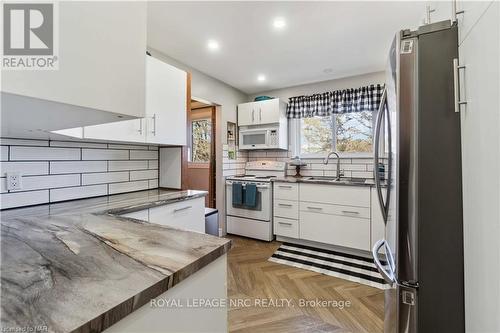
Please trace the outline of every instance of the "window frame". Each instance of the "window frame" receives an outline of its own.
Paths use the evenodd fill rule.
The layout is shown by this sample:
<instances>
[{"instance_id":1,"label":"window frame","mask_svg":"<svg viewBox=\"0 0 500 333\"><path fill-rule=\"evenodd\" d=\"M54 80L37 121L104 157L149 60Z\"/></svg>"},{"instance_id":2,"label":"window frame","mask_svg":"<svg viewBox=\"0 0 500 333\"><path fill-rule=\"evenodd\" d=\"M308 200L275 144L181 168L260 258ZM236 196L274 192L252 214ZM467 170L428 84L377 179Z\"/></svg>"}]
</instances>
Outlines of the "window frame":
<instances>
[{"instance_id":1,"label":"window frame","mask_svg":"<svg viewBox=\"0 0 500 333\"><path fill-rule=\"evenodd\" d=\"M328 152L318 153L301 153L301 118L297 118L293 119L289 119L289 136L291 141L291 145L292 156L299 156L302 158L308 158L312 159L317 158L324 158ZM339 152L340 156L344 158L373 158L374 153L372 144L372 152ZM374 138L374 133L376 122L376 112L374 112L372 118L372 143ZM332 145L335 152L336 150L337 138L335 133L332 138ZM336 124L335 113L331 116L333 124L333 132L336 133ZM380 140L380 147L383 152L384 140ZM382 129L381 138L385 134L383 133L384 129Z\"/></svg>"},{"instance_id":2,"label":"window frame","mask_svg":"<svg viewBox=\"0 0 500 333\"><path fill-rule=\"evenodd\" d=\"M189 156L188 162L192 165L208 165L212 156L210 156L208 161L193 161L194 148L193 129L193 125L195 122L202 121L207 121L210 125L211 130L212 128L212 119L209 117L199 117L201 118L193 119L191 121L191 132L190 137L191 135L190 142L191 140L189 147ZM210 143L211 145L211 140L213 140L212 135L212 129L210 132ZM211 151L210 154L211 155Z\"/></svg>"}]
</instances>

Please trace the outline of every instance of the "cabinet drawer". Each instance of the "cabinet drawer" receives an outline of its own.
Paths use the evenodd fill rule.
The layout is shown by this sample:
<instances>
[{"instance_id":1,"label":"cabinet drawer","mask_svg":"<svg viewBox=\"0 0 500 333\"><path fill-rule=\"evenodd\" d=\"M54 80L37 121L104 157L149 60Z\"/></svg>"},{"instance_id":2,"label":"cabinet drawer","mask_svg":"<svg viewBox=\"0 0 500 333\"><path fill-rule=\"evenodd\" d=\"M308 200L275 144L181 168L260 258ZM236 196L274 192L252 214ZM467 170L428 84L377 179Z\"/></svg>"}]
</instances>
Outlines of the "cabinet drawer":
<instances>
[{"instance_id":1,"label":"cabinet drawer","mask_svg":"<svg viewBox=\"0 0 500 333\"><path fill-rule=\"evenodd\" d=\"M298 219L298 202L296 201L282 200L278 199L274 200L274 216L293 219Z\"/></svg>"},{"instance_id":2,"label":"cabinet drawer","mask_svg":"<svg viewBox=\"0 0 500 333\"><path fill-rule=\"evenodd\" d=\"M195 198L197 199L188 200L149 209L149 218L150 222L186 230L195 231L205 233L204 202L204 198Z\"/></svg>"},{"instance_id":3,"label":"cabinet drawer","mask_svg":"<svg viewBox=\"0 0 500 333\"><path fill-rule=\"evenodd\" d=\"M345 216L321 214L322 213L304 212L300 212L300 238L303 239L341 246L370 251L370 219L354 218Z\"/></svg>"},{"instance_id":4,"label":"cabinet drawer","mask_svg":"<svg viewBox=\"0 0 500 333\"><path fill-rule=\"evenodd\" d=\"M337 205L300 201L300 211L326 214L335 215L339 215L358 218L363 218L370 219L370 208L365 207L349 206Z\"/></svg>"},{"instance_id":5,"label":"cabinet drawer","mask_svg":"<svg viewBox=\"0 0 500 333\"><path fill-rule=\"evenodd\" d=\"M274 198L277 199L290 200L297 201L298 199L298 184L292 183L284 183L276 182L278 183L274 183Z\"/></svg>"},{"instance_id":6,"label":"cabinet drawer","mask_svg":"<svg viewBox=\"0 0 500 333\"><path fill-rule=\"evenodd\" d=\"M324 203L351 206L370 207L370 188L368 187L337 185L306 184L300 184L300 200L304 201Z\"/></svg>"},{"instance_id":7,"label":"cabinet drawer","mask_svg":"<svg viewBox=\"0 0 500 333\"><path fill-rule=\"evenodd\" d=\"M276 235L294 238L298 238L299 236L299 231L298 220L289 219L277 217L274 217L274 234Z\"/></svg>"}]
</instances>

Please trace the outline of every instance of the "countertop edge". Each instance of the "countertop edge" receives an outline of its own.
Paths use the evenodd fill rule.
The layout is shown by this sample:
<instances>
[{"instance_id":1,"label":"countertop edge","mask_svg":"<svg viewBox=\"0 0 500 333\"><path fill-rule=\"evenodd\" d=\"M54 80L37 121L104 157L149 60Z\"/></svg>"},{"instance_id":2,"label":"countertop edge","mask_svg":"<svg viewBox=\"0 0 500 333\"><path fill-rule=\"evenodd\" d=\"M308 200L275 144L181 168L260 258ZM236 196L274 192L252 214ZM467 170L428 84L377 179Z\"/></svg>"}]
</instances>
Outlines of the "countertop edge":
<instances>
[{"instance_id":1,"label":"countertop edge","mask_svg":"<svg viewBox=\"0 0 500 333\"><path fill-rule=\"evenodd\" d=\"M126 300L70 332L75 333L101 332L105 330L148 303L151 300L161 295L174 287L181 282L197 272L228 252L232 246L232 240L226 239L228 241L179 270L161 280Z\"/></svg>"},{"instance_id":2,"label":"countertop edge","mask_svg":"<svg viewBox=\"0 0 500 333\"><path fill-rule=\"evenodd\" d=\"M205 191L198 191L197 193L187 194L181 196L177 196L172 198L167 198L149 202L132 205L126 205L123 207L115 208L106 210L96 213L97 214L121 215L151 208L172 204L178 202L204 197L209 193ZM175 192L171 195L174 196Z\"/></svg>"},{"instance_id":3,"label":"countertop edge","mask_svg":"<svg viewBox=\"0 0 500 333\"><path fill-rule=\"evenodd\" d=\"M366 183L348 182L336 182L317 180L312 181L310 180L306 180L307 176L301 178L297 178L292 176L287 176L289 177L281 178L274 178L270 180L274 183L276 182L287 183L294 183L311 184L337 186L345 186L368 187L374 187L375 185L374 183L370 182Z\"/></svg>"}]
</instances>

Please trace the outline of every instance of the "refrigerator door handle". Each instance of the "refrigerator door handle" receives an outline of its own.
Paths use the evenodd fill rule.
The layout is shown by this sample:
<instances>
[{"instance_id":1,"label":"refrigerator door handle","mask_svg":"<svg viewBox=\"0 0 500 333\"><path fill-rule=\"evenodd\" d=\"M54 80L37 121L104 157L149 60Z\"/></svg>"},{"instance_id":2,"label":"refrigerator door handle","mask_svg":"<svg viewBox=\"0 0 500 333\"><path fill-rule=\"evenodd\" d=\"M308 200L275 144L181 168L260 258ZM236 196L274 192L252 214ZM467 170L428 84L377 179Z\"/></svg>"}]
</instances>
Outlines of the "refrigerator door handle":
<instances>
[{"instance_id":1,"label":"refrigerator door handle","mask_svg":"<svg viewBox=\"0 0 500 333\"><path fill-rule=\"evenodd\" d=\"M380 131L382 127L384 111L387 97L387 92L385 88L382 94L377 116L375 129L374 148L374 163L373 168L374 172L375 186L377 191L377 195L383 218L385 224L387 220L387 210L383 200L382 190L380 184L380 176L378 170L379 157L380 135Z\"/></svg>"},{"instance_id":2,"label":"refrigerator door handle","mask_svg":"<svg viewBox=\"0 0 500 333\"><path fill-rule=\"evenodd\" d=\"M391 285L395 282L394 271L394 263L392 259L392 255L389 249L386 245L386 240L382 239L377 241L372 249L372 253L375 265L385 281ZM386 257L388 265L389 271L387 271L381 263L378 254L379 251L384 245L386 252Z\"/></svg>"}]
</instances>

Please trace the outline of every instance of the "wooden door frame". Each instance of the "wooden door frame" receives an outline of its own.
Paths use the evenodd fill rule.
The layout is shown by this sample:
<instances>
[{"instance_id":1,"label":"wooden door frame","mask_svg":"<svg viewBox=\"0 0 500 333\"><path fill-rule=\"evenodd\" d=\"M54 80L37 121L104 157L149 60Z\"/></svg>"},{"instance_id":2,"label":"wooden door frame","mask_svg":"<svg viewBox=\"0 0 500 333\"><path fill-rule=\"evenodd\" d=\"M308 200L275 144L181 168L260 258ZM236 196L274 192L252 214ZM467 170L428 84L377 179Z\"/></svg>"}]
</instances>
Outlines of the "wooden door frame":
<instances>
[{"instance_id":1,"label":"wooden door frame","mask_svg":"<svg viewBox=\"0 0 500 333\"><path fill-rule=\"evenodd\" d=\"M181 190L188 190L188 188L189 149L192 145L192 114L191 103L192 99L191 90L191 73L188 73L187 78L187 90L186 125L187 129L186 134L187 135L186 146L182 146L181 160ZM214 104L208 106L211 108L211 144L210 148L211 154L211 159L209 163L209 192L208 197L209 207L214 208L216 207L216 132L217 125L216 122L216 118L217 108Z\"/></svg>"}]
</instances>

